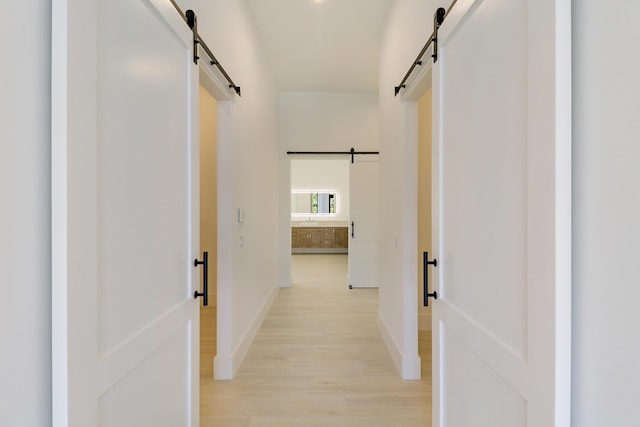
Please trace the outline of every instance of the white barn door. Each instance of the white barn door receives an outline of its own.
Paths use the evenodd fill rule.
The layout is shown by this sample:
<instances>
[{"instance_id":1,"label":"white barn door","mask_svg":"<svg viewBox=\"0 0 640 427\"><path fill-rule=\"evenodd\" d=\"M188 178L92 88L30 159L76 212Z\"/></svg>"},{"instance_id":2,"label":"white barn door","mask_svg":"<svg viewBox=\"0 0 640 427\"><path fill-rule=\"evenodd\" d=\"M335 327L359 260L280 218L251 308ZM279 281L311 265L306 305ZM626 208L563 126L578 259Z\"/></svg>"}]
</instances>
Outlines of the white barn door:
<instances>
[{"instance_id":1,"label":"white barn door","mask_svg":"<svg viewBox=\"0 0 640 427\"><path fill-rule=\"evenodd\" d=\"M377 155L355 155L353 163L350 163L349 216L348 280L350 288L378 287L379 217L379 161Z\"/></svg>"},{"instance_id":2,"label":"white barn door","mask_svg":"<svg viewBox=\"0 0 640 427\"><path fill-rule=\"evenodd\" d=\"M198 301L193 299L200 272L192 263L198 255L198 154L197 115L198 67L193 63L192 34L169 0L53 0L52 128L53 232L53 426L89 427L198 426Z\"/></svg>"},{"instance_id":3,"label":"white barn door","mask_svg":"<svg viewBox=\"0 0 640 427\"><path fill-rule=\"evenodd\" d=\"M570 391L570 276L571 206L570 0L458 0L438 32L438 58L433 67L434 116L434 254L438 264L433 273L438 297L433 310L434 367L434 427L565 427L569 425Z\"/></svg>"}]
</instances>

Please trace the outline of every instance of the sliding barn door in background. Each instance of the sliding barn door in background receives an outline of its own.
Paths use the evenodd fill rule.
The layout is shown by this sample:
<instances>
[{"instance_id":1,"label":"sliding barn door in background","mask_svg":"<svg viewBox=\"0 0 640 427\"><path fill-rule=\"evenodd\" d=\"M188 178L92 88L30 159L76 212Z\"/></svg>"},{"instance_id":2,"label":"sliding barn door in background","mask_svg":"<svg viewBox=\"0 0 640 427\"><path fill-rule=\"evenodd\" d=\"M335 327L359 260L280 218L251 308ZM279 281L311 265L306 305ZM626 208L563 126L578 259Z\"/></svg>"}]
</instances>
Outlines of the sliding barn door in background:
<instances>
[{"instance_id":1,"label":"sliding barn door in background","mask_svg":"<svg viewBox=\"0 0 640 427\"><path fill-rule=\"evenodd\" d=\"M348 283L351 288L370 287L379 287L378 279L379 225L379 163L377 155L356 155L350 165L349 214L350 212L349 227Z\"/></svg>"},{"instance_id":2,"label":"sliding barn door in background","mask_svg":"<svg viewBox=\"0 0 640 427\"><path fill-rule=\"evenodd\" d=\"M198 138L197 125L198 77L192 54L193 34L168 0L53 0L53 277L53 426L82 427L198 426L198 301L193 298L199 275L192 262L198 255Z\"/></svg>"},{"instance_id":3,"label":"sliding barn door in background","mask_svg":"<svg viewBox=\"0 0 640 427\"><path fill-rule=\"evenodd\" d=\"M438 58L433 67L434 157L434 256L439 261L434 273L438 297L433 310L434 427L568 427L570 410L571 217L570 0L458 0L438 31Z\"/></svg>"}]
</instances>

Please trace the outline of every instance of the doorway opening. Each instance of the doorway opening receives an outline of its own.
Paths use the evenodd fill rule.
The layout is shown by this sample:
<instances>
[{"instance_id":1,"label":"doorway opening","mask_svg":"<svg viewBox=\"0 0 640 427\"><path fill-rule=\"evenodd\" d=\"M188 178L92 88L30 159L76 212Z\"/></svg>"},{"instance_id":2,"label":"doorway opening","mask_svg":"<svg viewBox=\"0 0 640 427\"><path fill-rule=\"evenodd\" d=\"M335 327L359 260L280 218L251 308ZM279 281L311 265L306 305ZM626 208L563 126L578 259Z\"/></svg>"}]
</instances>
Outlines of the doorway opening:
<instances>
[{"instance_id":1,"label":"doorway opening","mask_svg":"<svg viewBox=\"0 0 640 427\"><path fill-rule=\"evenodd\" d=\"M418 191L418 222L418 296L418 353L421 359L421 375L423 379L430 381L432 377L431 356L432 345L431 340L432 323L431 318L431 306L425 307L423 303L424 290L422 285L424 281L423 256L424 252L432 251L432 135L432 91L430 87L422 96L417 103L418 129L417 151L418 155L417 175L418 181L417 187ZM432 268L427 273L432 275Z\"/></svg>"},{"instance_id":2,"label":"doorway opening","mask_svg":"<svg viewBox=\"0 0 640 427\"><path fill-rule=\"evenodd\" d=\"M200 306L200 377L205 378L213 378L214 370L214 361L217 345L217 204L217 103L215 98L201 85L199 91L199 116L200 146L199 174L200 186L200 253L208 252L208 279L209 305L206 307Z\"/></svg>"},{"instance_id":3,"label":"doorway opening","mask_svg":"<svg viewBox=\"0 0 640 427\"><path fill-rule=\"evenodd\" d=\"M350 201L349 188L349 164L347 159L301 159L293 158L290 163L291 211L291 253L342 254L348 253L347 230L348 226Z\"/></svg>"},{"instance_id":4,"label":"doorway opening","mask_svg":"<svg viewBox=\"0 0 640 427\"><path fill-rule=\"evenodd\" d=\"M377 155L355 155L348 158L293 158L290 162L290 207L291 254L347 254L348 262L348 288L378 288L377 262L378 254L379 168Z\"/></svg>"},{"instance_id":5,"label":"doorway opening","mask_svg":"<svg viewBox=\"0 0 640 427\"><path fill-rule=\"evenodd\" d=\"M291 260L292 270L302 266L313 267L300 259L308 255L317 263L324 263L323 258L339 257L344 258L348 256L349 248L348 228L349 212L349 164L347 158L291 158L290 163L290 204ZM326 265L333 270L339 264L327 260ZM292 271L292 279L295 285L296 274Z\"/></svg>"},{"instance_id":6,"label":"doorway opening","mask_svg":"<svg viewBox=\"0 0 640 427\"><path fill-rule=\"evenodd\" d=\"M216 379L224 380L233 378L233 367L230 356L233 352L231 346L231 290L232 282L230 278L232 268L229 257L222 256L231 246L232 239L231 230L234 218L224 206L229 206L232 189L231 171L232 143L231 123L234 94L220 75L213 72L210 67L201 65L199 72L199 85L198 98L193 100L194 108L199 110L199 152L197 169L200 191L197 195L199 210L192 215L198 219L200 251L209 253L208 259L209 305L200 307L199 327L201 332L199 353L200 371L200 394L202 398L204 389ZM203 289L202 282L199 289Z\"/></svg>"},{"instance_id":7,"label":"doorway opening","mask_svg":"<svg viewBox=\"0 0 640 427\"><path fill-rule=\"evenodd\" d=\"M433 379L432 324L431 299L428 307L425 306L424 293L425 285L434 283L433 269L428 269L425 283L424 268L424 252L434 253L433 227L436 214L433 210L434 206L433 197L434 183L433 179L434 162L432 141L433 137L433 116L432 65L430 61L427 67L420 68L402 96L405 115L405 132L416 160L409 166L415 173L415 206L413 211L416 220L408 234L415 238L415 258L411 260L411 268L417 268L413 272L411 281L415 281L415 291L416 304L405 308L410 330L406 336L405 347L416 350L420 361L419 371L416 366L412 367L411 374L419 377L431 384Z\"/></svg>"}]
</instances>

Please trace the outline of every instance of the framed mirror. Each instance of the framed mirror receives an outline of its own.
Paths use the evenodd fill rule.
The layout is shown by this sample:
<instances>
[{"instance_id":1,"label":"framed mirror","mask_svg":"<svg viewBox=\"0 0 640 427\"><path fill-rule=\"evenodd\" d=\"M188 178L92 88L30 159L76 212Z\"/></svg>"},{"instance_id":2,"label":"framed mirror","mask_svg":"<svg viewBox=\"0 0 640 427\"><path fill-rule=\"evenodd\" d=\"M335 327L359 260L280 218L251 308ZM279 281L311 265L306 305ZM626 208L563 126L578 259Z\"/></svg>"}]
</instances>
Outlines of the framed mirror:
<instances>
[{"instance_id":1,"label":"framed mirror","mask_svg":"<svg viewBox=\"0 0 640 427\"><path fill-rule=\"evenodd\" d=\"M291 214L299 214L306 215L313 214L335 214L337 211L337 194L336 192L305 190L299 191L292 191L291 198Z\"/></svg>"}]
</instances>

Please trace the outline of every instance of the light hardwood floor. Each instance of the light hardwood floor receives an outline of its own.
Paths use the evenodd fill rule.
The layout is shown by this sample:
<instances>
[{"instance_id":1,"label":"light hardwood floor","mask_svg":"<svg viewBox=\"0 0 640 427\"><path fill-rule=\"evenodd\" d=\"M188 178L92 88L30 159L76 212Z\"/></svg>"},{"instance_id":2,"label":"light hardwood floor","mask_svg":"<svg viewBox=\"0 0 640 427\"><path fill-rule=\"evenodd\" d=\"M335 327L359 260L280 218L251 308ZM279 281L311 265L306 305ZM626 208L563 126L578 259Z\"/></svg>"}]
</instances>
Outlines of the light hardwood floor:
<instances>
[{"instance_id":1,"label":"light hardwood floor","mask_svg":"<svg viewBox=\"0 0 640 427\"><path fill-rule=\"evenodd\" d=\"M347 289L347 255L305 255L292 256L293 287L281 289L234 380L226 382L213 381L209 375L201 377L201 426L239 427L244 426L303 426L422 427L431 425L431 346L429 333L420 333L420 345L423 364L421 381L401 381L377 329L378 292L374 289Z\"/></svg>"}]
</instances>

